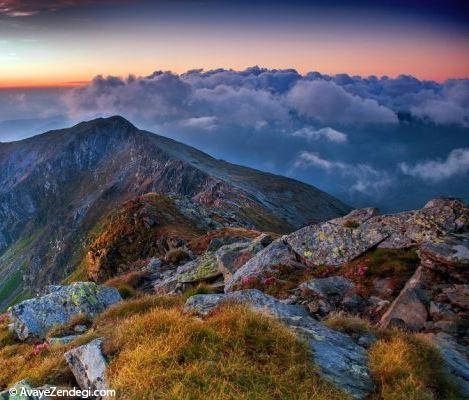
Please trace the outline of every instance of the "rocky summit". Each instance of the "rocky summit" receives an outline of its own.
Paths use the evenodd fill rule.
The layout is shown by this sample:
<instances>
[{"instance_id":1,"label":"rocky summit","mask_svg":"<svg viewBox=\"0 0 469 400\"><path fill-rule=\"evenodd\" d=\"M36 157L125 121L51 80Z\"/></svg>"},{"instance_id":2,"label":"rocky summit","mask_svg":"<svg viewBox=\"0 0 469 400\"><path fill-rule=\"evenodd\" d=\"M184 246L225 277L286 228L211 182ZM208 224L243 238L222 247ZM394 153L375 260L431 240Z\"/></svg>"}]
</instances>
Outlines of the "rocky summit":
<instances>
[{"instance_id":1,"label":"rocky summit","mask_svg":"<svg viewBox=\"0 0 469 400\"><path fill-rule=\"evenodd\" d=\"M115 390L119 399L349 399L461 399L469 397L469 209L462 201L451 198L432 199L421 209L383 215L375 208L354 210L314 188L288 179L218 161L194 149L162 137L139 130L120 117L92 121L21 142L1 145L0 234L1 302L13 304L0 318L0 398L10 398L7 388L72 387Z\"/></svg>"}]
</instances>

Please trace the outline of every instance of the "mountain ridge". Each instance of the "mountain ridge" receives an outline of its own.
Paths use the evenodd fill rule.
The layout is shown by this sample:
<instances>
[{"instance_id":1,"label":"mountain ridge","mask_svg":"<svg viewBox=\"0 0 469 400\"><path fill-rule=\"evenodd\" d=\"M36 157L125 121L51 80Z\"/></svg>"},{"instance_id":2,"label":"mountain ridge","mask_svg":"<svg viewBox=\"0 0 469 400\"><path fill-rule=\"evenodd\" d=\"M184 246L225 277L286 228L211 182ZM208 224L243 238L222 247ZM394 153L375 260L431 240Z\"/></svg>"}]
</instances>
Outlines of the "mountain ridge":
<instances>
[{"instance_id":1,"label":"mountain ridge","mask_svg":"<svg viewBox=\"0 0 469 400\"><path fill-rule=\"evenodd\" d=\"M7 286L36 288L59 281L76 268L83 256L91 231L96 230L102 218L124 202L136 196L152 192L184 198L187 204L181 206L196 214L201 213L222 221L222 225L237 225L286 233L298 227L345 214L350 208L331 196L309 185L290 179L217 160L194 148L149 132L140 130L122 117L116 116L79 123L73 127L49 132L16 142L3 143L0 147L0 276L4 283L0 290L0 296ZM11 294L2 298L12 300ZM22 292L15 288L16 296Z\"/></svg>"}]
</instances>

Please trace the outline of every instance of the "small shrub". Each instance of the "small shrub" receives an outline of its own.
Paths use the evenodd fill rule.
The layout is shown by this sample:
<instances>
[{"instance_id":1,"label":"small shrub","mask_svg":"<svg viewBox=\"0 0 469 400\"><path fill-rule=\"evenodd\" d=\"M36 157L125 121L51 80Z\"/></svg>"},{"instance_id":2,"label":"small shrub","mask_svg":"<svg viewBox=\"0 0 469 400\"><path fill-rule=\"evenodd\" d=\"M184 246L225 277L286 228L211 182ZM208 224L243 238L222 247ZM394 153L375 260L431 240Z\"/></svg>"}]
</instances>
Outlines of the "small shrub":
<instances>
[{"instance_id":1,"label":"small shrub","mask_svg":"<svg viewBox=\"0 0 469 400\"><path fill-rule=\"evenodd\" d=\"M186 260L190 257L187 251L181 248L176 248L178 249L173 249L167 252L165 256L165 261L171 264L173 264L177 265Z\"/></svg>"},{"instance_id":2,"label":"small shrub","mask_svg":"<svg viewBox=\"0 0 469 400\"><path fill-rule=\"evenodd\" d=\"M104 283L105 285L115 287L119 292L123 299L129 299L137 296L140 294L138 290L139 285L141 284L144 278L148 275L148 271L133 271L128 273L114 277L108 280Z\"/></svg>"}]
</instances>

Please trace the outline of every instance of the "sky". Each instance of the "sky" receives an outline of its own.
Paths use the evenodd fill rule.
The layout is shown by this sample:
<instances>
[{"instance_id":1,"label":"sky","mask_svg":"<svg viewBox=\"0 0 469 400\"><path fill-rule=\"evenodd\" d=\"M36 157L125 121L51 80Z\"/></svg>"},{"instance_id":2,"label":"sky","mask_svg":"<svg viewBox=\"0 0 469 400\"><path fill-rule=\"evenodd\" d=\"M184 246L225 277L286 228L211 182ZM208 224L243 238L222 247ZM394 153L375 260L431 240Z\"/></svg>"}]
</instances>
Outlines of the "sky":
<instances>
[{"instance_id":1,"label":"sky","mask_svg":"<svg viewBox=\"0 0 469 400\"><path fill-rule=\"evenodd\" d=\"M13 141L99 117L122 115L138 127L187 143L217 158L294 178L312 184L354 206L377 206L386 212L422 207L430 198L449 195L469 202L469 3L465 1L366 0L348 1L262 1L180 0L176 1L76 0L0 0L0 142Z\"/></svg>"},{"instance_id":2,"label":"sky","mask_svg":"<svg viewBox=\"0 0 469 400\"><path fill-rule=\"evenodd\" d=\"M270 68L294 68L302 73L313 71L331 74L346 72L351 75L386 75L394 77L401 74L409 74L419 78L443 81L449 78L464 78L469 76L469 4L465 1L371 1L367 0L349 1L270 1L178 0L174 1L76 0L0 0L0 87L57 85L68 86L89 81L98 74L123 76L129 74L146 75L157 69L180 73L193 68L231 68L239 70L254 65Z\"/></svg>"}]
</instances>

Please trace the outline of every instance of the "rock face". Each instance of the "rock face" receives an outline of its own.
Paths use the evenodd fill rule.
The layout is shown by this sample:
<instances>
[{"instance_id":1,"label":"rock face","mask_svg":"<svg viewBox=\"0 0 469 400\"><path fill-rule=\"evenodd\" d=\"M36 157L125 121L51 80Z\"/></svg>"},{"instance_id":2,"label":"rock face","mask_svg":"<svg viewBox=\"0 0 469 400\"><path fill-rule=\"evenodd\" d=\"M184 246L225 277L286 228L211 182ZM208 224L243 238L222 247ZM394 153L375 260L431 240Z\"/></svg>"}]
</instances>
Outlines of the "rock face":
<instances>
[{"instance_id":1,"label":"rock face","mask_svg":"<svg viewBox=\"0 0 469 400\"><path fill-rule=\"evenodd\" d=\"M349 212L350 208L331 196L311 186L291 179L246 168L215 159L193 148L164 137L140 130L120 116L80 123L72 128L53 131L21 141L0 144L0 256L5 251L5 257L0 260L2 281L23 282L2 302L7 303L25 288L40 288L59 281L73 271L77 264L83 243L103 217L129 199L151 192L179 197L178 209L190 219L196 208L204 206L209 212L222 214L230 225L253 226L263 231L289 232L313 221L317 222L337 217ZM158 219L146 219L148 226L159 223ZM23 273L22 265L27 267Z\"/></svg>"},{"instance_id":2,"label":"rock face","mask_svg":"<svg viewBox=\"0 0 469 400\"><path fill-rule=\"evenodd\" d=\"M428 315L427 309L428 297L424 274L425 274L423 267L419 267L411 279L407 283L399 295L394 301L386 312L381 318L380 325L384 327L397 326L404 326L410 329L417 331L421 330L425 325Z\"/></svg>"},{"instance_id":3,"label":"rock face","mask_svg":"<svg viewBox=\"0 0 469 400\"><path fill-rule=\"evenodd\" d=\"M24 301L12 307L10 311L10 317L12 321L13 328L19 339L24 340L33 337L44 338L50 329L55 326L65 324L74 316L80 314L84 314L90 316L94 316L102 312L111 305L116 303L121 300L121 297L116 289L108 286L99 286L91 282L78 282L68 286L56 286L50 287L50 293L43 296Z\"/></svg>"},{"instance_id":4,"label":"rock face","mask_svg":"<svg viewBox=\"0 0 469 400\"><path fill-rule=\"evenodd\" d=\"M105 376L106 368L106 362L102 354L101 349L103 341L102 339L96 339L89 343L70 350L64 354L65 359L73 373L81 389L104 390L108 389ZM100 399L103 397L97 397Z\"/></svg>"},{"instance_id":5,"label":"rock face","mask_svg":"<svg viewBox=\"0 0 469 400\"><path fill-rule=\"evenodd\" d=\"M363 399L373 388L369 370L367 366L367 358L365 349L352 341L348 336L332 330L310 317L302 307L282 303L276 299L257 290L243 290L227 294L197 295L188 299L185 306L186 312L194 312L202 316L206 316L215 308L222 303L228 301L236 301L247 305L255 311L264 312L278 319L284 324L295 331L299 336L306 340L311 349L314 362L320 369L322 375L355 398Z\"/></svg>"}]
</instances>

